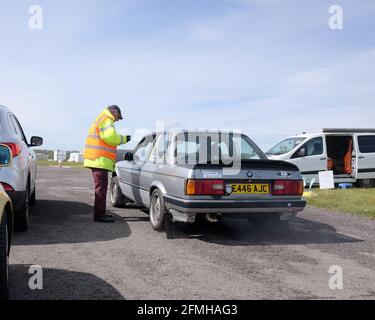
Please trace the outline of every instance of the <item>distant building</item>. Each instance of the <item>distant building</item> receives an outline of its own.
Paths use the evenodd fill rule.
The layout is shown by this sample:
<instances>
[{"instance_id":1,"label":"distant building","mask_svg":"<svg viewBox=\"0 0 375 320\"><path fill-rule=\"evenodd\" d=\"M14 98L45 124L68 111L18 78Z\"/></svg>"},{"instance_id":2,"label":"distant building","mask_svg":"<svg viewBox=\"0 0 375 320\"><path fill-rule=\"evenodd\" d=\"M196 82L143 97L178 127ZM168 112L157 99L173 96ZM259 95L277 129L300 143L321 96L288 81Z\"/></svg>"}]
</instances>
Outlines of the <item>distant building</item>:
<instances>
[{"instance_id":1,"label":"distant building","mask_svg":"<svg viewBox=\"0 0 375 320\"><path fill-rule=\"evenodd\" d=\"M66 161L66 151L59 150L55 150L57 151L54 151L54 161L61 162Z\"/></svg>"},{"instance_id":2,"label":"distant building","mask_svg":"<svg viewBox=\"0 0 375 320\"><path fill-rule=\"evenodd\" d=\"M83 157L83 153L71 153L70 155L70 159L69 157L68 162L78 163L82 163L84 161Z\"/></svg>"},{"instance_id":3,"label":"distant building","mask_svg":"<svg viewBox=\"0 0 375 320\"><path fill-rule=\"evenodd\" d=\"M41 153L36 153L36 160L39 161L47 161L48 159L48 155Z\"/></svg>"}]
</instances>

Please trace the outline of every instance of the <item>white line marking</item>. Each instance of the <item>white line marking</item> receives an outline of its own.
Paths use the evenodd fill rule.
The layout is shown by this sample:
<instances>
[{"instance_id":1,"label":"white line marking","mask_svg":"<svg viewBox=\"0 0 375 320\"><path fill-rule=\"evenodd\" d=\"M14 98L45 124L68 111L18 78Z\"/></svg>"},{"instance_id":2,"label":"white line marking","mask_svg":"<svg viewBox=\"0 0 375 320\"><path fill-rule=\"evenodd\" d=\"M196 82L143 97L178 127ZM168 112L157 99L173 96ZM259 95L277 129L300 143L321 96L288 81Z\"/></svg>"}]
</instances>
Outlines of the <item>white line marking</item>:
<instances>
[{"instance_id":1,"label":"white line marking","mask_svg":"<svg viewBox=\"0 0 375 320\"><path fill-rule=\"evenodd\" d=\"M361 241L365 241L365 240L357 236L349 234L339 232L338 234L341 235L339 234L349 237L354 238Z\"/></svg>"}]
</instances>

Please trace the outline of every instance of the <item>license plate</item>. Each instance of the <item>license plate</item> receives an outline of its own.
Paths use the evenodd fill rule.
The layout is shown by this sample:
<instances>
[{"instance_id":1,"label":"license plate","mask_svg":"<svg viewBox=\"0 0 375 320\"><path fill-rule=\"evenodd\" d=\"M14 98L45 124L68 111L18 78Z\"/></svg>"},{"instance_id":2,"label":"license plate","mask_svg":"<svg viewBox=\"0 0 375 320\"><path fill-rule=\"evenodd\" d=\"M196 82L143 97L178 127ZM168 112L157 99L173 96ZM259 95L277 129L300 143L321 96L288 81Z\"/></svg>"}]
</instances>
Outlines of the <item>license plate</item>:
<instances>
[{"instance_id":1,"label":"license plate","mask_svg":"<svg viewBox=\"0 0 375 320\"><path fill-rule=\"evenodd\" d=\"M269 194L270 192L270 185L268 184L231 184L232 192L232 194Z\"/></svg>"}]
</instances>

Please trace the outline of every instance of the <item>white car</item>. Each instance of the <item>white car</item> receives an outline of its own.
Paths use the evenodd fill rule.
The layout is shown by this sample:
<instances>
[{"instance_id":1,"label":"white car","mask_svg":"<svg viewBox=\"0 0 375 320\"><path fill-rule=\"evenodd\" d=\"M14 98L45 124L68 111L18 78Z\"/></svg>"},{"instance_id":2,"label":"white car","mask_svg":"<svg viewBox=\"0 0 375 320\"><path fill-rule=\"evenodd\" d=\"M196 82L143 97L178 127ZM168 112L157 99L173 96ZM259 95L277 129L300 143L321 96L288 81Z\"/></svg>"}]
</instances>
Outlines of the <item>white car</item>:
<instances>
[{"instance_id":1,"label":"white car","mask_svg":"<svg viewBox=\"0 0 375 320\"><path fill-rule=\"evenodd\" d=\"M11 166L3 168L0 172L0 182L9 196L12 200L15 213L15 228L20 231L24 231L28 229L29 221L29 205L35 204L35 199L36 189L35 185L36 179L36 157L34 152L30 147L40 146L43 142L42 137L32 137L29 143L21 126L15 115L6 107L0 105L0 142L10 147L13 158L13 162Z\"/></svg>"}]
</instances>

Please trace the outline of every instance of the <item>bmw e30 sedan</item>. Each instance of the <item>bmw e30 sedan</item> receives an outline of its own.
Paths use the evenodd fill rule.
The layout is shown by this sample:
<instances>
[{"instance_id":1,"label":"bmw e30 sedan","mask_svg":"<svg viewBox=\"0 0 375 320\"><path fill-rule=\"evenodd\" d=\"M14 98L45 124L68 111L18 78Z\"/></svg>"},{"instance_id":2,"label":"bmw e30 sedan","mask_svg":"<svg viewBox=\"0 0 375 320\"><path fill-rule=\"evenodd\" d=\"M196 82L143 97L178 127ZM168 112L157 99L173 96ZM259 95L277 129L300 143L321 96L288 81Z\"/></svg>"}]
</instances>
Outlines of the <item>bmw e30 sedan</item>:
<instances>
[{"instance_id":1,"label":"bmw e30 sedan","mask_svg":"<svg viewBox=\"0 0 375 320\"><path fill-rule=\"evenodd\" d=\"M132 152L125 152L122 161L117 162L110 186L110 193L112 205L120 208L124 203L129 202L149 208L151 226L156 230L164 229L167 213L176 222L194 223L196 218L204 217L210 222L216 222L222 217L245 218L250 221L270 220L274 223L285 224L307 205L302 198L304 188L302 176L296 166L287 162L270 160L248 136L228 131L179 131L171 132L154 133L144 137Z\"/></svg>"}]
</instances>

